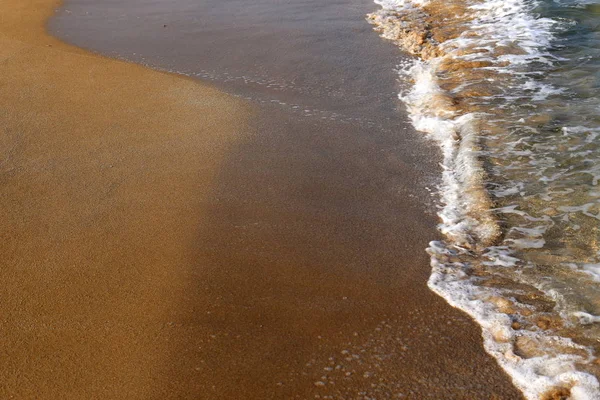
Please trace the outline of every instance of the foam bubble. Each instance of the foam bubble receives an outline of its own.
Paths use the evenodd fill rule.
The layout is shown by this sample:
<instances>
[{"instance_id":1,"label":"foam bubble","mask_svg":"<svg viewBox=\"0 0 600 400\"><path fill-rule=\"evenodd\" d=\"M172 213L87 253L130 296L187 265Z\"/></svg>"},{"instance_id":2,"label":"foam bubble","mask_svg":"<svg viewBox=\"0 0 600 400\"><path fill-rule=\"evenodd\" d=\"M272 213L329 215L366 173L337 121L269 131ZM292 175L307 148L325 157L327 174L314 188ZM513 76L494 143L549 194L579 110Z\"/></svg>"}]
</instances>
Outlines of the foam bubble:
<instances>
[{"instance_id":1,"label":"foam bubble","mask_svg":"<svg viewBox=\"0 0 600 400\"><path fill-rule=\"evenodd\" d=\"M552 392L556 395L568 393L571 399L600 399L598 379L583 367L595 360L590 348L576 344L569 336L569 324L581 321L582 326L597 322L595 314L567 313L576 303L576 285L584 274L600 274L600 263L572 263L575 267L560 268L569 260L596 257L600 254L583 253L575 237L566 249L557 246L556 232L592 232L591 223L580 216L600 219L600 207L591 191L584 193L572 181L588 179L595 186L600 180L600 164L591 159L598 151L590 147L600 132L586 127L562 127L560 138L551 129L542 136L539 126L552 126L553 116L549 110L561 106L556 100L567 95L565 89L543 79L546 71L567 60L550 51L557 31L567 26L568 22L539 16L535 10L540 2L525 0L420 1L414 0L375 0L383 9L369 17L383 37L394 41L405 50L420 58L399 71L415 84L399 97L405 102L414 126L439 144L443 157L440 190L440 229L446 240L429 243L432 271L428 286L452 305L467 312L482 326L485 349L494 356L528 398L535 399ZM566 162L556 156L567 151L570 155Z\"/></svg>"}]
</instances>

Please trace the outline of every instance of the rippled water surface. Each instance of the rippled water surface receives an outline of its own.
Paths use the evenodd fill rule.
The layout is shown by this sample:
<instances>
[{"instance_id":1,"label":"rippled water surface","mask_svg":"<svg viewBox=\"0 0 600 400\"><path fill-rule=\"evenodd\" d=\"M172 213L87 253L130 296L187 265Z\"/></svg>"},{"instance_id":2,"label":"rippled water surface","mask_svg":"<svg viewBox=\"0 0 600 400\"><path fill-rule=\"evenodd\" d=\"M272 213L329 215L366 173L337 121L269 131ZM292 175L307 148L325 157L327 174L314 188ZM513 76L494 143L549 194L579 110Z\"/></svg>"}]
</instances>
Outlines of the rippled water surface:
<instances>
[{"instance_id":1,"label":"rippled water surface","mask_svg":"<svg viewBox=\"0 0 600 400\"><path fill-rule=\"evenodd\" d=\"M411 89L400 95L409 108L414 125L439 143L444 153L444 172L441 190L440 229L447 240L430 244L433 272L429 285L449 301L474 316L484 329L487 350L494 355L530 399L553 395L581 399L600 399L598 357L600 334L600 245L600 176L600 91L600 5L594 1L469 0L444 2L421 0L375 0L382 8L368 18L384 36L418 57L400 73L415 82Z\"/></svg>"}]
</instances>

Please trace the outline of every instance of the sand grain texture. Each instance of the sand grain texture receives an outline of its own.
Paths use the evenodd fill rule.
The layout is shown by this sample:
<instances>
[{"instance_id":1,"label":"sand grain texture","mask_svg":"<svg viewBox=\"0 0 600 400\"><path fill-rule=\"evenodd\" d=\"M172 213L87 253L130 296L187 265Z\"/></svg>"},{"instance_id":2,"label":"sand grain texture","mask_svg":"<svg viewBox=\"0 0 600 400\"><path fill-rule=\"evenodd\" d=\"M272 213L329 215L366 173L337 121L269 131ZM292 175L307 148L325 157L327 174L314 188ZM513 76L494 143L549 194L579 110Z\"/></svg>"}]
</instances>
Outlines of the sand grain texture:
<instances>
[{"instance_id":1,"label":"sand grain texture","mask_svg":"<svg viewBox=\"0 0 600 400\"><path fill-rule=\"evenodd\" d=\"M433 220L412 218L421 211L407 200L403 214L392 218L384 211L372 211L382 198L370 176L347 159L347 144L324 137L317 127L308 133L281 117L268 130L251 122L259 112L249 105L191 80L96 56L64 44L44 33L44 23L58 3L48 0L3 0L0 4L0 201L1 307L0 330L0 397L22 399L164 399L169 398L216 399L314 398L327 395L348 399L368 395L388 398L399 392L413 398L519 398L505 376L482 350L477 327L426 289L427 258L423 251ZM358 156L370 155L367 142L356 142Z\"/></svg>"}]
</instances>

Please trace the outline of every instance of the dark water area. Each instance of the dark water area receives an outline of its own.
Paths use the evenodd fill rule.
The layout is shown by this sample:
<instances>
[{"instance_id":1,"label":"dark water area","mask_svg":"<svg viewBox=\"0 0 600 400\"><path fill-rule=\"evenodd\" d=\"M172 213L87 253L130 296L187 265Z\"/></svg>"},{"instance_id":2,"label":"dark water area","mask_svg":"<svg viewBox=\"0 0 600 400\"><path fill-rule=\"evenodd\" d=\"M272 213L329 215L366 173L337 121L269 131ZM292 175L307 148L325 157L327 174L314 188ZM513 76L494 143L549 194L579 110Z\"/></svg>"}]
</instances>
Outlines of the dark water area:
<instances>
[{"instance_id":1,"label":"dark water area","mask_svg":"<svg viewBox=\"0 0 600 400\"><path fill-rule=\"evenodd\" d=\"M393 45L380 40L363 18L375 7L370 0L351 0L321 1L317 0L287 1L262 0L251 2L236 0L178 1L118 0L73 0L66 3L49 25L51 32L67 42L108 55L211 81L222 89L264 103L272 103L301 115L360 124L365 127L393 130L404 121L404 113L398 113L396 65L404 57Z\"/></svg>"}]
</instances>

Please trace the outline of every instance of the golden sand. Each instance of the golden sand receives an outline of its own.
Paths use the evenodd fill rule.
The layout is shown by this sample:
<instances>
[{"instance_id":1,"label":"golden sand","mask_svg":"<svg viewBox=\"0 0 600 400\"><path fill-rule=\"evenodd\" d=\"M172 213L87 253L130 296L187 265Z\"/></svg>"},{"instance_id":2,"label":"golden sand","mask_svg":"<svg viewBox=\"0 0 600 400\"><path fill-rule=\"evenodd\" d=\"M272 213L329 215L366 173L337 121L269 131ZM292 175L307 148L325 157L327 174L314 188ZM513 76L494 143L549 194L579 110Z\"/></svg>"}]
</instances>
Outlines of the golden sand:
<instances>
[{"instance_id":1,"label":"golden sand","mask_svg":"<svg viewBox=\"0 0 600 400\"><path fill-rule=\"evenodd\" d=\"M2 210L0 251L2 255L1 282L2 314L0 398L149 398L170 356L163 330L168 330L169 313L180 300L175 294L182 284L182 272L194 258L195 231L181 225L187 218L197 216L208 188L231 142L239 139L241 127L249 113L248 107L215 90L186 79L91 55L62 43L46 34L43 27L57 1L1 1L0 7L0 120L2 153L0 206Z\"/></svg>"},{"instance_id":2,"label":"golden sand","mask_svg":"<svg viewBox=\"0 0 600 400\"><path fill-rule=\"evenodd\" d=\"M299 198L326 197L321 214L298 203L295 212L262 205L279 193L268 179L227 178L231 168L257 168L257 161L237 167L248 154L286 161L287 144L280 150L265 138L259 145L239 147L251 138L246 124L256 111L248 105L194 81L93 55L62 43L46 34L43 25L58 3L54 0L3 0L0 5L0 125L2 156L1 168L0 273L0 398L33 399L255 399L329 396L354 399L360 392L384 398L401 392L418 399L423 392L434 398L519 398L518 394L491 358L483 352L479 331L469 320L426 289L427 259L419 232L432 221L415 222L411 210L393 220L406 237L399 244L391 240L399 235L375 236L388 228L376 221L365 221L360 227L340 225L335 199L346 199L334 180L347 173L331 168L332 181L320 188L300 171L281 169L283 187L303 193ZM268 194L253 203L245 197L254 188L268 188ZM374 197L355 188L350 199ZM404 261L389 252L403 246ZM352 265L366 259L366 272ZM295 149L297 159L307 156L300 147ZM366 242L361 232L377 241Z\"/></svg>"}]
</instances>

